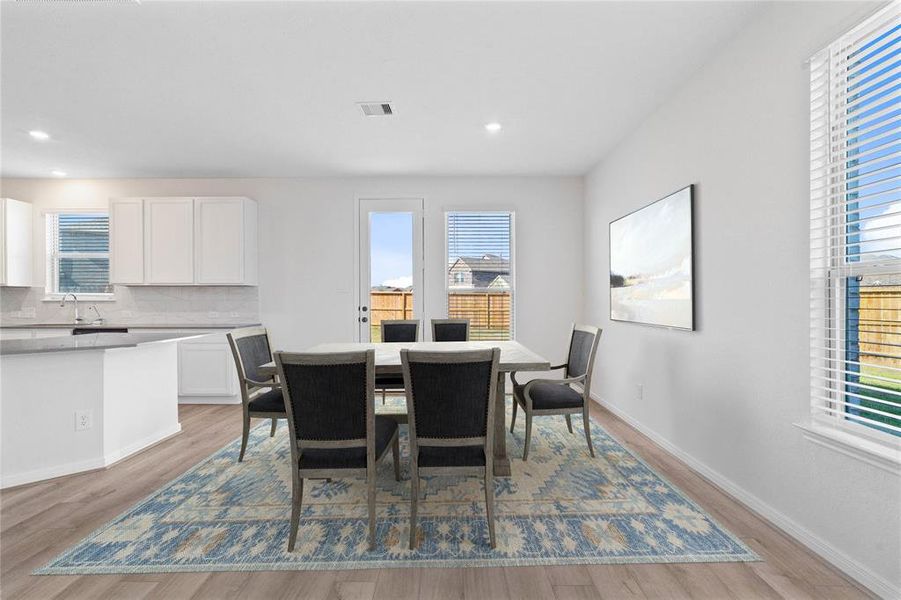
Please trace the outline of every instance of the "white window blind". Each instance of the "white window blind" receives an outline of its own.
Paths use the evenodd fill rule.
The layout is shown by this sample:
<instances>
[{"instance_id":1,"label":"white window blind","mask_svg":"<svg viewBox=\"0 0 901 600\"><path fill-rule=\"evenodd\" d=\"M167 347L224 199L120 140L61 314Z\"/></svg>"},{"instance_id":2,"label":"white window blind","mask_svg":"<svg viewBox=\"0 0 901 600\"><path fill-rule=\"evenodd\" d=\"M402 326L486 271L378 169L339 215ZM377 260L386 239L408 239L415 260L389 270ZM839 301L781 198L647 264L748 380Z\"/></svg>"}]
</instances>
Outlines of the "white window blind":
<instances>
[{"instance_id":1,"label":"white window blind","mask_svg":"<svg viewBox=\"0 0 901 600\"><path fill-rule=\"evenodd\" d=\"M862 436L896 442L901 432L901 101L901 10L895 1L813 57L811 63L811 306L811 410L814 421Z\"/></svg>"},{"instance_id":2,"label":"white window blind","mask_svg":"<svg viewBox=\"0 0 901 600\"><path fill-rule=\"evenodd\" d=\"M470 320L470 340L512 340L514 336L513 212L474 212L449 212L446 216L446 227L448 270L446 279L447 297L447 312L449 318L464 318Z\"/></svg>"},{"instance_id":3,"label":"white window blind","mask_svg":"<svg viewBox=\"0 0 901 600\"><path fill-rule=\"evenodd\" d=\"M47 292L51 294L63 294L69 292L87 294L103 294L111 292L109 281L109 222L108 215L104 213L53 213L46 215L47 266Z\"/></svg>"}]
</instances>

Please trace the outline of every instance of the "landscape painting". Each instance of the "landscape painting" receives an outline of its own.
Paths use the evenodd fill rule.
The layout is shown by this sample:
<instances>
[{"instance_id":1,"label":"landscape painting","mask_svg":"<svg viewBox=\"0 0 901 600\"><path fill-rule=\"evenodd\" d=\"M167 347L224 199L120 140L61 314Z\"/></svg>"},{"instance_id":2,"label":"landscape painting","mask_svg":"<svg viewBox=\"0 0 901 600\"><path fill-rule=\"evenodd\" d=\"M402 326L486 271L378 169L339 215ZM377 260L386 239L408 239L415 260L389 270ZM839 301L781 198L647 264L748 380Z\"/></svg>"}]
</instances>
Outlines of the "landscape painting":
<instances>
[{"instance_id":1,"label":"landscape painting","mask_svg":"<svg viewBox=\"0 0 901 600\"><path fill-rule=\"evenodd\" d=\"M610 223L610 318L616 320L690 330L694 330L693 294L692 185Z\"/></svg>"}]
</instances>

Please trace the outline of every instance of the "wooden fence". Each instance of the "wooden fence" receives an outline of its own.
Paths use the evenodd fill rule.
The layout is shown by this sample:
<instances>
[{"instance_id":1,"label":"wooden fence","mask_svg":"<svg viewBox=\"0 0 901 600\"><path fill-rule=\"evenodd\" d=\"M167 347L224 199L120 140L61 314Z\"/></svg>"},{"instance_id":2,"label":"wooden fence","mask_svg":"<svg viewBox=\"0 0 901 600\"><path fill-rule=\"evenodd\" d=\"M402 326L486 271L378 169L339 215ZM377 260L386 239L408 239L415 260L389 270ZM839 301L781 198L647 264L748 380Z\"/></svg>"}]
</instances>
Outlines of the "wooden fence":
<instances>
[{"instance_id":1,"label":"wooden fence","mask_svg":"<svg viewBox=\"0 0 901 600\"><path fill-rule=\"evenodd\" d=\"M860 288L859 333L859 344L862 363L901 368L901 348L897 347L901 342L901 286L871 286Z\"/></svg>"},{"instance_id":2,"label":"wooden fence","mask_svg":"<svg viewBox=\"0 0 901 600\"><path fill-rule=\"evenodd\" d=\"M471 339L482 339L503 340L511 338L511 296L509 291L481 291L475 292L455 291L448 294L448 318L465 318L470 320ZM371 340L376 341L380 340L380 324L382 320L413 319L413 297L410 291L372 291L370 297Z\"/></svg>"}]
</instances>

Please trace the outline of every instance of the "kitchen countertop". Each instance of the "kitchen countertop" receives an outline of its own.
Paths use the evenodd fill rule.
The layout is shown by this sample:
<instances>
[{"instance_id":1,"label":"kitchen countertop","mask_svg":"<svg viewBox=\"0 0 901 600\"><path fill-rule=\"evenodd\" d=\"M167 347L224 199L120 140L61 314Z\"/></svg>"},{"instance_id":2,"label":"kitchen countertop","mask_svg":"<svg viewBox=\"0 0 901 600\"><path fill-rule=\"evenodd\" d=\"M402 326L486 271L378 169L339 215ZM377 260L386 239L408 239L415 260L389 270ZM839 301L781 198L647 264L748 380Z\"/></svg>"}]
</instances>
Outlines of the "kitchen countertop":
<instances>
[{"instance_id":1,"label":"kitchen countertop","mask_svg":"<svg viewBox=\"0 0 901 600\"><path fill-rule=\"evenodd\" d=\"M142 344L191 338L196 336L174 333L103 333L31 339L13 340L5 340L0 347L0 356L44 353L98 350L133 347Z\"/></svg>"},{"instance_id":2,"label":"kitchen countertop","mask_svg":"<svg viewBox=\"0 0 901 600\"><path fill-rule=\"evenodd\" d=\"M153 329L177 329L181 330L204 329L220 329L227 330L261 325L258 323L239 323L217 324L178 324L166 323L162 324L140 323L123 323L107 322L97 325L92 325L88 323L77 323L68 322L65 323L0 324L0 329L26 329L59 328L64 329L97 327L98 329L103 328Z\"/></svg>"}]
</instances>

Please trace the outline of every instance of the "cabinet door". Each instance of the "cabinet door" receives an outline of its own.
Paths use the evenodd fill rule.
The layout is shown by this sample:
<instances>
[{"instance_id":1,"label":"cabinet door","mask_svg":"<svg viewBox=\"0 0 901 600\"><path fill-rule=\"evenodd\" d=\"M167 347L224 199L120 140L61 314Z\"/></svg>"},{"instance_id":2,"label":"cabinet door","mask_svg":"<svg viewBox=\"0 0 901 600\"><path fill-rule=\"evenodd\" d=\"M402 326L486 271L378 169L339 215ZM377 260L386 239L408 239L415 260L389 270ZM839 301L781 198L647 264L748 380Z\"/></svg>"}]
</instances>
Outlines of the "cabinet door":
<instances>
[{"instance_id":1,"label":"cabinet door","mask_svg":"<svg viewBox=\"0 0 901 600\"><path fill-rule=\"evenodd\" d=\"M194 283L193 204L193 198L146 198L144 202L144 233L145 283L170 285L189 284Z\"/></svg>"},{"instance_id":2,"label":"cabinet door","mask_svg":"<svg viewBox=\"0 0 901 600\"><path fill-rule=\"evenodd\" d=\"M179 342L179 364L178 371L180 396L212 396L231 397L237 394L235 367L231 352L223 334L194 340Z\"/></svg>"},{"instance_id":3,"label":"cabinet door","mask_svg":"<svg viewBox=\"0 0 901 600\"><path fill-rule=\"evenodd\" d=\"M32 278L32 204L11 199L4 199L3 204L2 240L3 250L3 285L24 287L33 285Z\"/></svg>"},{"instance_id":4,"label":"cabinet door","mask_svg":"<svg viewBox=\"0 0 901 600\"><path fill-rule=\"evenodd\" d=\"M231 198L205 197L195 199L194 208L195 258L196 280L197 284L240 284L245 283L244 255L245 251L244 245L245 239L244 206L245 198Z\"/></svg>"},{"instance_id":5,"label":"cabinet door","mask_svg":"<svg viewBox=\"0 0 901 600\"><path fill-rule=\"evenodd\" d=\"M120 284L139 284L144 283L144 229L143 200L139 198L110 200L110 275L111 283Z\"/></svg>"}]
</instances>

